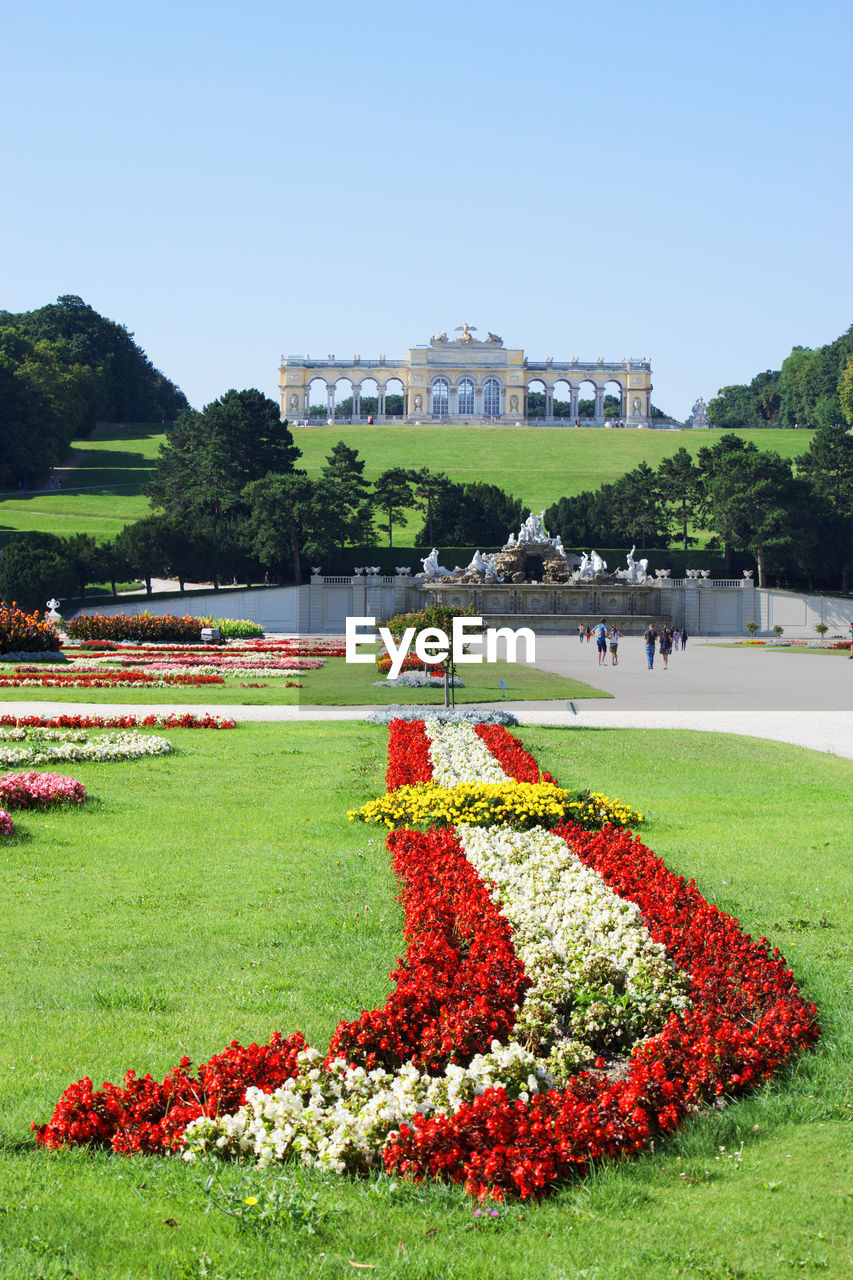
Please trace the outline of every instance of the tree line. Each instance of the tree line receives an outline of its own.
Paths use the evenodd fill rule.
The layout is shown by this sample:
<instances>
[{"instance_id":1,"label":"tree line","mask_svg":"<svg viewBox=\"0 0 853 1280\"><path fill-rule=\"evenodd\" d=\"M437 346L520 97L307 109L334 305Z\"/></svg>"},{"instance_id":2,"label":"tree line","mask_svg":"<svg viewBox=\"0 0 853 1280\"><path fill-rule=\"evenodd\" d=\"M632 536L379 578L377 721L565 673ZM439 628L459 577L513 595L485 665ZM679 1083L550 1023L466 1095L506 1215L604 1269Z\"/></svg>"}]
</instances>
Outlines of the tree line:
<instances>
[{"instance_id":1,"label":"tree line","mask_svg":"<svg viewBox=\"0 0 853 1280\"><path fill-rule=\"evenodd\" d=\"M767 370L756 375L749 384L735 384L723 387L708 405L709 418L714 425L722 427L754 426L805 427L813 428L843 424L853 425L853 325L834 341L816 349L796 345L779 370Z\"/></svg>"},{"instance_id":2,"label":"tree line","mask_svg":"<svg viewBox=\"0 0 853 1280\"><path fill-rule=\"evenodd\" d=\"M98 421L172 421L189 406L182 392L153 366L125 327L101 316L76 295L63 295L56 302L30 312L16 313L0 310L0 488L41 483L52 468L63 460L73 439L88 436Z\"/></svg>"},{"instance_id":3,"label":"tree line","mask_svg":"<svg viewBox=\"0 0 853 1280\"><path fill-rule=\"evenodd\" d=\"M747 552L756 559L759 585L765 585L770 572L800 581L840 582L844 591L853 566L853 437L843 425L827 424L817 429L807 450L793 462L734 434L723 434L714 445L701 447L694 462L684 446L653 470L645 461L613 483L560 500L544 513L550 534L560 534L565 546L617 546L629 541L640 547L665 546L676 540L686 550L697 543L696 531L712 534L706 546L723 549L728 563L734 551Z\"/></svg>"},{"instance_id":4,"label":"tree line","mask_svg":"<svg viewBox=\"0 0 853 1280\"><path fill-rule=\"evenodd\" d=\"M274 581L300 583L309 564L325 565L349 547L392 543L412 509L422 514L416 545L465 547L501 545L527 514L523 502L491 483L456 483L443 473L394 466L369 483L358 451L339 440L316 478L297 467L301 455L276 403L256 390L230 391L201 410L187 410L179 416L161 448L149 493L154 513L124 528L112 542L99 546L87 534L64 540L44 533L13 536L0 560L0 598L41 608L48 595L83 595L88 584L140 578L150 593L153 576L220 584L260 582L268 572ZM706 546L754 555L761 586L771 573L800 581L846 582L853 564L853 437L842 426L819 427L806 451L793 463L731 433L700 449L695 461L684 446L654 469L644 462L612 483L558 501L545 512L546 527L568 547L697 545L699 532L712 535Z\"/></svg>"}]
</instances>

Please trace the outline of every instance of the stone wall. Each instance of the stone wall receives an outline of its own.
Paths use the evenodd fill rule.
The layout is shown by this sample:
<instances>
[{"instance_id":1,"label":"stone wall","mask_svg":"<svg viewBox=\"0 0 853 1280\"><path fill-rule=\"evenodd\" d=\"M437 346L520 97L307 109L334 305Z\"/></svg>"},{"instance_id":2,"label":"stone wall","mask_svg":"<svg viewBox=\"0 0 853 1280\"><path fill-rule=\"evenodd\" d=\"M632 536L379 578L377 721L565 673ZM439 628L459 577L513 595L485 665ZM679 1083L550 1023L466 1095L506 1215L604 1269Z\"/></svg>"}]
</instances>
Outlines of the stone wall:
<instances>
[{"instance_id":1,"label":"stone wall","mask_svg":"<svg viewBox=\"0 0 853 1280\"><path fill-rule=\"evenodd\" d=\"M347 616L374 617L380 624L395 614L424 606L430 599L443 598L455 604L471 603L496 625L518 627L526 624L538 631L573 633L581 622L595 622L603 615L629 635L641 633L649 619L685 626L691 635L744 636L748 621L759 624L757 635L772 635L773 625L783 625L785 638L815 638L815 624L825 622L831 635L847 636L853 617L853 597L830 597L756 588L751 579L700 579L666 580L640 587L628 587L623 584L584 584L573 587L527 584L508 586L435 585L424 590L408 577L354 577L326 578L317 576L307 586L236 589L182 597L135 596L115 605L85 607L79 611L112 614L124 612L169 613L251 619L270 632L314 634L343 634Z\"/></svg>"}]
</instances>

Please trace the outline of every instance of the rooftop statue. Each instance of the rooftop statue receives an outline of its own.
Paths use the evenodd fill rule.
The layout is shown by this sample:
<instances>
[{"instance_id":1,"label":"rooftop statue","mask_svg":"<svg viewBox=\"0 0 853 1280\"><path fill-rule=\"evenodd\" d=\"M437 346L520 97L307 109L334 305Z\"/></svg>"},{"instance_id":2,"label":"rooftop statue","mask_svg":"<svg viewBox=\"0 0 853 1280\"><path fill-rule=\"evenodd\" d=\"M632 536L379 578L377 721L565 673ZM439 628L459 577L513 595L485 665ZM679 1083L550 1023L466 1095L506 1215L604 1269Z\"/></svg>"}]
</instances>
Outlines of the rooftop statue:
<instances>
[{"instance_id":1,"label":"rooftop statue","mask_svg":"<svg viewBox=\"0 0 853 1280\"><path fill-rule=\"evenodd\" d=\"M456 327L456 332L461 332L462 336L458 341L467 344L473 341L471 334L477 331L477 327L465 323Z\"/></svg>"}]
</instances>

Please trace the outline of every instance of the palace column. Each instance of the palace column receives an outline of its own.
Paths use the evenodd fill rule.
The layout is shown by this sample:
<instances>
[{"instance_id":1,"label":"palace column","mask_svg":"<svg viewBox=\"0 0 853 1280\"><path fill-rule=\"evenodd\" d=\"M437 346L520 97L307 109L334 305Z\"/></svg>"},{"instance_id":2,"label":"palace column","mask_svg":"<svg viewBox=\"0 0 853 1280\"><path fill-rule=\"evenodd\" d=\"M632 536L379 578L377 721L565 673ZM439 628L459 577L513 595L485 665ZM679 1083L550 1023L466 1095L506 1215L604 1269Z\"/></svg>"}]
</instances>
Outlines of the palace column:
<instances>
[{"instance_id":1,"label":"palace column","mask_svg":"<svg viewBox=\"0 0 853 1280\"><path fill-rule=\"evenodd\" d=\"M327 386L327 417L334 420L335 412L335 385Z\"/></svg>"},{"instance_id":2,"label":"palace column","mask_svg":"<svg viewBox=\"0 0 853 1280\"><path fill-rule=\"evenodd\" d=\"M594 396L594 418L597 423L602 423L604 420L604 388L596 386Z\"/></svg>"},{"instance_id":3,"label":"palace column","mask_svg":"<svg viewBox=\"0 0 853 1280\"><path fill-rule=\"evenodd\" d=\"M377 416L385 416L385 406L386 386L377 383Z\"/></svg>"},{"instance_id":4,"label":"palace column","mask_svg":"<svg viewBox=\"0 0 853 1280\"><path fill-rule=\"evenodd\" d=\"M360 403L361 399L361 394L360 387L356 387L353 383L352 394L352 418L361 417L361 407Z\"/></svg>"},{"instance_id":5,"label":"palace column","mask_svg":"<svg viewBox=\"0 0 853 1280\"><path fill-rule=\"evenodd\" d=\"M579 396L579 389L573 385L570 389L570 419L573 426L579 417L579 410L578 406Z\"/></svg>"},{"instance_id":6,"label":"palace column","mask_svg":"<svg viewBox=\"0 0 853 1280\"><path fill-rule=\"evenodd\" d=\"M545 390L545 419L549 420L553 419L553 408L554 394L553 387L546 385Z\"/></svg>"}]
</instances>

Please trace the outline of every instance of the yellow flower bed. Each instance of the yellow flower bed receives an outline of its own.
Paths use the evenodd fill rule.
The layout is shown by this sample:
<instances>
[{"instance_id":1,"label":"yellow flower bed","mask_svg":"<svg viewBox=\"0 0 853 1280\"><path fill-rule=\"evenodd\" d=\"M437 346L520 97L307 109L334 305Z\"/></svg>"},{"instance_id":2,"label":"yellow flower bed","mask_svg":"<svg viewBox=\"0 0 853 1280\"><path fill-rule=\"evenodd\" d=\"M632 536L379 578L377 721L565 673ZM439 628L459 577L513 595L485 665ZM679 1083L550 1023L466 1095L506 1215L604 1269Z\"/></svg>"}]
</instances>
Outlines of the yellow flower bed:
<instances>
[{"instance_id":1,"label":"yellow flower bed","mask_svg":"<svg viewBox=\"0 0 853 1280\"><path fill-rule=\"evenodd\" d=\"M572 792L548 783L528 783L508 780L501 783L464 782L448 789L431 782L402 787L347 814L350 819L384 824L389 828L433 825L446 826L462 823L479 826L503 823L518 831L536 826L553 827L564 821L577 821L590 831L609 825L620 828L633 828L643 822L643 815L630 807L601 794Z\"/></svg>"}]
</instances>

